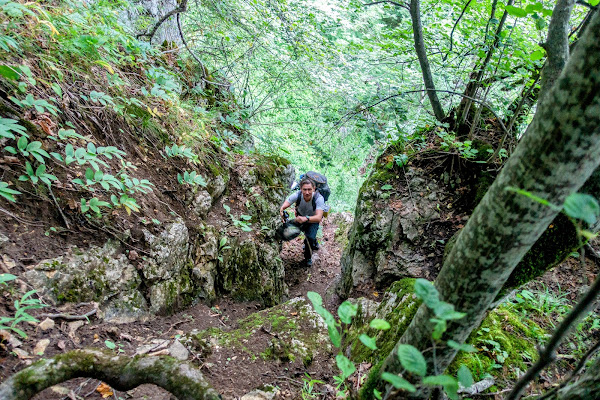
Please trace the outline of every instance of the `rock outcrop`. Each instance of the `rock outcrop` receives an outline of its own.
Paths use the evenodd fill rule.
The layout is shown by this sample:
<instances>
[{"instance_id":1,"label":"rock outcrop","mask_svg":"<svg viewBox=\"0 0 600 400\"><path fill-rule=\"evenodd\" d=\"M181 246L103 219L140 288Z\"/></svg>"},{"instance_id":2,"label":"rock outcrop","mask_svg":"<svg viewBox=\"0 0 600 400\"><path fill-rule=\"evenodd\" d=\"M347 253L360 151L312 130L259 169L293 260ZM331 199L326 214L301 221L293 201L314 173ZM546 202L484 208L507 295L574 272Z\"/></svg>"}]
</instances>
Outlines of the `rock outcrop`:
<instances>
[{"instance_id":1,"label":"rock outcrop","mask_svg":"<svg viewBox=\"0 0 600 400\"><path fill-rule=\"evenodd\" d=\"M266 307L280 303L286 296L283 265L279 256L280 244L274 237L275 228L279 222L278 208L287 192L294 169L285 159L258 157L250 166L241 171L223 170L221 174L210 179L206 188L190 189L190 195L185 197L189 211L203 219L198 225L188 227L182 218L160 226L141 230L140 240L144 247L143 255L129 250L116 241L109 241L103 245L86 248L71 247L61 256L41 261L29 269L23 276L37 290L54 303L93 301L99 303L102 316L107 320L121 323L142 319L152 314L168 314L195 301L210 303L223 293L241 300L260 300ZM224 204L234 197L238 210L219 216ZM242 214L251 216L247 222L250 232L243 231L235 222Z\"/></svg>"}]
</instances>

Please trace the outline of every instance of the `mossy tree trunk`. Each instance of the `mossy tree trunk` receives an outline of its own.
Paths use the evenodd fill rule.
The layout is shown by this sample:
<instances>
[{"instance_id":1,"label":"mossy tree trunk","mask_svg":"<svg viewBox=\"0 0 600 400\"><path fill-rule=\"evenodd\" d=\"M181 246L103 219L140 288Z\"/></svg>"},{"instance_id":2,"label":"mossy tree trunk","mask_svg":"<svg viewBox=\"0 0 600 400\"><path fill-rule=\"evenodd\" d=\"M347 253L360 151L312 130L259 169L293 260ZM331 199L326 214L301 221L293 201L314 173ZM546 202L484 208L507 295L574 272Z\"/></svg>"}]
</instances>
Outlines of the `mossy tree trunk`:
<instances>
[{"instance_id":1,"label":"mossy tree trunk","mask_svg":"<svg viewBox=\"0 0 600 400\"><path fill-rule=\"evenodd\" d=\"M512 187L525 190L554 204L562 204L568 195L576 191L583 185L600 163L600 51L600 43L593 33L600 31L600 16L596 15L581 40L560 77L541 103L522 141L472 215L446 260L435 284L443 300L455 305L456 309L466 313L466 317L448 324L448 329L443 339L464 343L470 333L481 323L489 306L495 298L517 264L557 215L558 211L507 189ZM408 328L394 349L386 359L380 371L399 373L402 369L397 357L397 346L402 343L410 344L423 351L430 347L433 315L423 304L419 309ZM455 350L447 347L436 350L435 365L437 371L444 371L456 354ZM430 352L425 352L432 374L434 361Z\"/></svg>"},{"instance_id":2,"label":"mossy tree trunk","mask_svg":"<svg viewBox=\"0 0 600 400\"><path fill-rule=\"evenodd\" d=\"M132 357L126 356L118 356L111 352L90 349L70 351L50 359L43 359L29 367L24 369L12 376L0 385L0 400L24 400L29 399L46 388L77 377L87 377L101 380L117 390L129 390L146 383L157 385L167 390L181 400L217 400L221 397L207 382L198 368L187 362L179 361L171 357L141 356Z\"/></svg>"}]
</instances>

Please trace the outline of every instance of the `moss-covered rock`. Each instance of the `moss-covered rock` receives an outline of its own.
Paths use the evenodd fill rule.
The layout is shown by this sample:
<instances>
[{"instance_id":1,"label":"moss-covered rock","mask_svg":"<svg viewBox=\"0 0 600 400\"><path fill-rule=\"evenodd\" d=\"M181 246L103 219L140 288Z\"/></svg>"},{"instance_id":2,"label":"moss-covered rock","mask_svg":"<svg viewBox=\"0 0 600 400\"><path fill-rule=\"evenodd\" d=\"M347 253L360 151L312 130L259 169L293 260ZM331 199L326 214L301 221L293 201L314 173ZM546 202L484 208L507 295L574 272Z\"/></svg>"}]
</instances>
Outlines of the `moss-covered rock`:
<instances>
[{"instance_id":1,"label":"moss-covered rock","mask_svg":"<svg viewBox=\"0 0 600 400\"><path fill-rule=\"evenodd\" d=\"M192 332L186 336L185 340L200 353L205 355L209 353L221 351L221 348L232 349L243 352L249 355L251 359L260 358L285 362L299 361L308 366L318 354L331 354L332 347L329 341L325 324L322 318L314 312L311 305L304 298L296 298L277 306L252 314L238 322L238 328L231 330L212 328L198 332ZM272 336L272 340L266 342L254 339L258 335L266 333ZM255 343L264 343L263 347L256 348Z\"/></svg>"}]
</instances>

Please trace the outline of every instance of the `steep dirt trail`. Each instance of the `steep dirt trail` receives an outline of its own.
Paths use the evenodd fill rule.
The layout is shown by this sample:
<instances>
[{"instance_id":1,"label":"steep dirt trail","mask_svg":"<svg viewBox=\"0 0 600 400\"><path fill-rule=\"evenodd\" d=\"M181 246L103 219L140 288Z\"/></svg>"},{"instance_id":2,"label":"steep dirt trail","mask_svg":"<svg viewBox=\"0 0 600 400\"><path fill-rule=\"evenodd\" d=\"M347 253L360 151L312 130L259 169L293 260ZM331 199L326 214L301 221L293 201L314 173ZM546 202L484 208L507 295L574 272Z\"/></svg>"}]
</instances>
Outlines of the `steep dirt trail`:
<instances>
[{"instance_id":1,"label":"steep dirt trail","mask_svg":"<svg viewBox=\"0 0 600 400\"><path fill-rule=\"evenodd\" d=\"M57 318L54 327L44 330L37 326L28 327L25 332L29 335L20 348L28 354L22 358L10 355L0 360L0 376L2 380L42 357L33 355L35 346L43 339L49 340L44 355L48 357L70 350L89 347L104 348L114 343L116 352L132 356L142 349L151 349L149 353L168 354L167 349L180 335L209 328L236 329L239 320L261 309L259 302L238 302L223 297L212 307L198 304L167 317L156 317L148 321L117 325L101 322L92 317L87 321L65 321ZM288 399L299 398L305 374L325 382L331 382L334 363L331 359L316 359L306 368L301 361L284 363L277 360L266 360L246 355L219 346L208 355L190 353L188 360L201 367L207 378L226 399L236 399L262 385L270 384L280 388L279 398ZM313 265L309 268L303 262L301 237L284 244L280 255L284 263L290 298L305 296L307 291L317 291L325 300L326 306L334 311L340 300L333 294L336 280L339 276L342 245L334 239L337 226L332 219L325 219L318 237L321 248L313 255ZM38 394L35 400L82 399L103 399L99 386L101 382L95 379L75 379ZM153 385L144 385L128 392L114 391L110 398L123 399L166 400L173 398L169 393ZM93 305L83 304L76 307L71 306L59 311L73 315L82 315ZM268 332L260 332L258 338L252 339L263 344L273 339ZM50 311L41 310L34 315Z\"/></svg>"}]
</instances>

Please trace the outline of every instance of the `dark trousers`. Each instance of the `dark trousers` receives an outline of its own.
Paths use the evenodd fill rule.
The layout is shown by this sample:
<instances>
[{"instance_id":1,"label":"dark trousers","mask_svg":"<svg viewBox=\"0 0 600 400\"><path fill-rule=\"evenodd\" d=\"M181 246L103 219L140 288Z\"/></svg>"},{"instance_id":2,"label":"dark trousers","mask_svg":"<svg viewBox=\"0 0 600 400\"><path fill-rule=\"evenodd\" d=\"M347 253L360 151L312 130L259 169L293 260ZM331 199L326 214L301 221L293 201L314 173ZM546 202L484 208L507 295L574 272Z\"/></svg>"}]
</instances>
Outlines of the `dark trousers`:
<instances>
[{"instance_id":1,"label":"dark trousers","mask_svg":"<svg viewBox=\"0 0 600 400\"><path fill-rule=\"evenodd\" d=\"M304 257L306 260L311 259L312 253L317 244L317 240L316 238L319 227L319 223L303 223L300 228L305 235L307 239L309 246L305 245L304 250Z\"/></svg>"}]
</instances>

